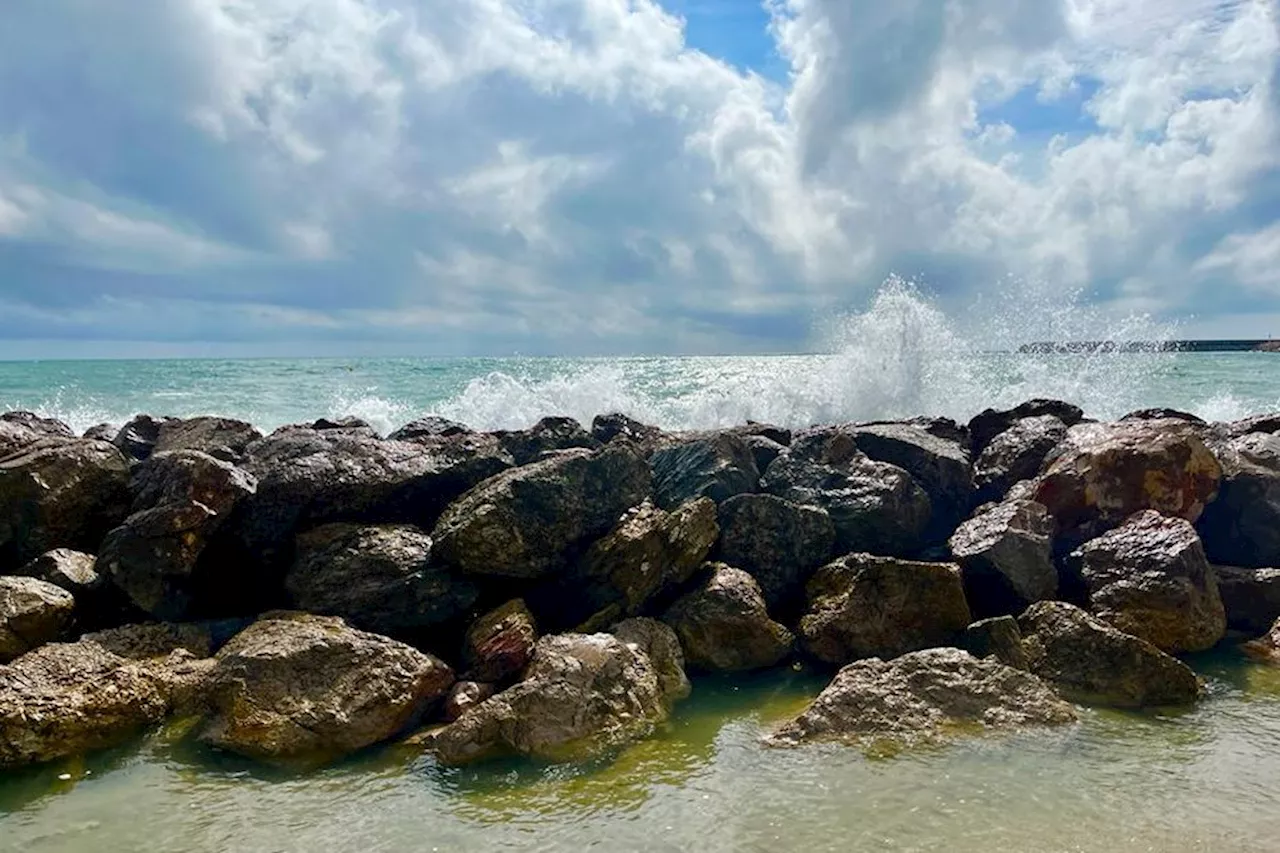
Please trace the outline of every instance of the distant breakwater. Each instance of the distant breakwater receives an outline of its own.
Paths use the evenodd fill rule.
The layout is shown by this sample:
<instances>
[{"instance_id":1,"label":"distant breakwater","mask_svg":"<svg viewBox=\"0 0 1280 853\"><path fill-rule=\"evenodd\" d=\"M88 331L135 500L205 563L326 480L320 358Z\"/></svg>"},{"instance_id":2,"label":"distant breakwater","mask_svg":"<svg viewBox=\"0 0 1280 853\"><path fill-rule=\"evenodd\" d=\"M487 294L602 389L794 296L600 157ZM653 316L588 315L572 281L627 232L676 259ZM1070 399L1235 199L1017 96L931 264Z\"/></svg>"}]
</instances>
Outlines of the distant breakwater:
<instances>
[{"instance_id":1,"label":"distant breakwater","mask_svg":"<svg viewBox=\"0 0 1280 853\"><path fill-rule=\"evenodd\" d=\"M1020 346L1017 351L1024 354L1031 353L1157 352L1183 352L1202 353L1225 352L1280 352L1280 339L1222 339L1218 340L1137 341L1050 341L1034 342Z\"/></svg>"}]
</instances>

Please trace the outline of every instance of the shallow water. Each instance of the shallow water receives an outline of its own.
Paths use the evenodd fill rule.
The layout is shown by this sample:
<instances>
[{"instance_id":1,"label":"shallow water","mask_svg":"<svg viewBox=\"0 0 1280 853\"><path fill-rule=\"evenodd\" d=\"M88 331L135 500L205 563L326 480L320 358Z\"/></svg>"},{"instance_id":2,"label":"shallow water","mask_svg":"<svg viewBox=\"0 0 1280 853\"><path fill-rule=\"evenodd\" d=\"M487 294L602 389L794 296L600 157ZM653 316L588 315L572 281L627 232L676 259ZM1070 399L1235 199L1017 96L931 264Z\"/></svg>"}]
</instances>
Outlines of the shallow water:
<instances>
[{"instance_id":1,"label":"shallow water","mask_svg":"<svg viewBox=\"0 0 1280 853\"><path fill-rule=\"evenodd\" d=\"M888 759L870 759L854 750L829 745L780 751L759 746L759 734L799 710L824 682L812 675L783 672L750 678L702 680L666 730L607 761L565 768L514 762L479 769L445 770L415 752L391 746L312 774L273 773L193 747L179 725L107 755L0 778L0 849L16 851L394 851L409 850L806 851L1269 851L1280 837L1280 671L1218 655L1195 662L1211 684L1211 696L1192 711L1170 716L1089 711L1081 724L1060 730L984 737Z\"/></svg>"}]
</instances>

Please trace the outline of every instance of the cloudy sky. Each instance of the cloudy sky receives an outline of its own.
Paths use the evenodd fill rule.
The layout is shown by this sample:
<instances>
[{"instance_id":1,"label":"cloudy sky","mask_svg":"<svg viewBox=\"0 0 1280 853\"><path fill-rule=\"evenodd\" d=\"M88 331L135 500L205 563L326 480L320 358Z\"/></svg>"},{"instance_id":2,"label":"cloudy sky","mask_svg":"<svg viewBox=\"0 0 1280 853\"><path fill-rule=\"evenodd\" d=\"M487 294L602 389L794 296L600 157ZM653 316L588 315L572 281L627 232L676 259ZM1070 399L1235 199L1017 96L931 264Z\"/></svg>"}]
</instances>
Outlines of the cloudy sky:
<instances>
[{"instance_id":1,"label":"cloudy sky","mask_svg":"<svg viewBox=\"0 0 1280 853\"><path fill-rule=\"evenodd\" d=\"M891 272L914 278L956 317L973 317L973 302L1020 289L1078 290L1101 311L1181 318L1188 335L1280 335L1280 33L1275 0L583 0L6 0L0 36L0 357L136 354L401 353L447 354L783 351L810 346L816 319L863 306Z\"/></svg>"}]
</instances>

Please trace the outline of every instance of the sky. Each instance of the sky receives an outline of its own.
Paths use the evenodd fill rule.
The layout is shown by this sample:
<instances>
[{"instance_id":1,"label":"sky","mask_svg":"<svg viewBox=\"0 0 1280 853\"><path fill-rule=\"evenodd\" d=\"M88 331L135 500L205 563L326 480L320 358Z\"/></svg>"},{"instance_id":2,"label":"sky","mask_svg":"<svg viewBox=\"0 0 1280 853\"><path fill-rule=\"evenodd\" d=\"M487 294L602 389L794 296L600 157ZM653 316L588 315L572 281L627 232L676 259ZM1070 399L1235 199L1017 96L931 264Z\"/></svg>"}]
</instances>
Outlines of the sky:
<instances>
[{"instance_id":1,"label":"sky","mask_svg":"<svg viewBox=\"0 0 1280 853\"><path fill-rule=\"evenodd\" d=\"M952 316L973 321L988 306L1029 293L1071 293L1100 314L1177 320L1185 336L1250 337L1280 334L1280 13L1272 0L499 0L7 0L0 35L0 356L419 354L450 355L774 352L810 348L825 318L864 307L891 274L911 279Z\"/></svg>"}]
</instances>

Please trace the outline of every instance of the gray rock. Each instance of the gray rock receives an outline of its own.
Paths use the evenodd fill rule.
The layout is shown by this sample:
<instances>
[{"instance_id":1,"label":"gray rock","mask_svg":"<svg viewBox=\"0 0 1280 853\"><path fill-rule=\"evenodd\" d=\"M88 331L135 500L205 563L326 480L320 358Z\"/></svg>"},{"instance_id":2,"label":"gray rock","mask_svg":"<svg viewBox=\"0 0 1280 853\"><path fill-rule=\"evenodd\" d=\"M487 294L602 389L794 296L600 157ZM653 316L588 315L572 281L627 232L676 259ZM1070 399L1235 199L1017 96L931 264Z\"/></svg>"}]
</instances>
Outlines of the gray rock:
<instances>
[{"instance_id":1,"label":"gray rock","mask_svg":"<svg viewBox=\"0 0 1280 853\"><path fill-rule=\"evenodd\" d=\"M445 700L442 712L442 716L445 721L450 722L457 720L463 713L490 698L497 692L494 684L471 681L459 681L454 684Z\"/></svg>"},{"instance_id":2,"label":"gray rock","mask_svg":"<svg viewBox=\"0 0 1280 853\"><path fill-rule=\"evenodd\" d=\"M856 427L853 434L856 446L871 459L895 465L910 474L929 496L932 512L931 527L935 541L942 541L970 511L974 504L975 492L972 467L967 451L958 444L938 437L917 426L909 424L873 424Z\"/></svg>"},{"instance_id":3,"label":"gray rock","mask_svg":"<svg viewBox=\"0 0 1280 853\"><path fill-rule=\"evenodd\" d=\"M662 447L650 456L655 496L660 507L671 509L697 497L706 497L719 503L735 495L757 491L760 476L753 453L742 437L730 432L719 432L689 441Z\"/></svg>"},{"instance_id":4,"label":"gray rock","mask_svg":"<svg viewBox=\"0 0 1280 853\"><path fill-rule=\"evenodd\" d=\"M1058 572L1051 559L1053 522L1043 505L1030 501L1013 500L981 510L958 528L949 541L951 553L962 570L966 595L973 613L980 617L1019 614L1034 602L1055 597L1058 590Z\"/></svg>"},{"instance_id":5,"label":"gray rock","mask_svg":"<svg viewBox=\"0 0 1280 853\"><path fill-rule=\"evenodd\" d=\"M804 585L815 570L835 556L835 527L827 511L817 506L800 505L771 494L734 496L720 505L718 515L721 536L716 552L717 559L748 572L758 581L763 595L769 606L787 609L793 601L802 598Z\"/></svg>"},{"instance_id":6,"label":"gray rock","mask_svg":"<svg viewBox=\"0 0 1280 853\"><path fill-rule=\"evenodd\" d=\"M238 461L243 458L250 444L261 439L263 435L249 423L233 419L209 416L201 416L185 419L163 419L160 423L154 449L155 453L180 450L191 450L200 451L225 461Z\"/></svg>"},{"instance_id":7,"label":"gray rock","mask_svg":"<svg viewBox=\"0 0 1280 853\"><path fill-rule=\"evenodd\" d=\"M1066 438L1068 427L1059 419L1050 415L1019 419L992 440L974 463L974 478L979 501L997 501L1003 498L1014 484L1034 477L1038 474L1045 459Z\"/></svg>"},{"instance_id":8,"label":"gray rock","mask_svg":"<svg viewBox=\"0 0 1280 853\"><path fill-rule=\"evenodd\" d=\"M969 653L978 658L992 657L1004 664L1016 669L1027 670L1029 665L1022 643L1021 633L1015 618L1007 615L984 619L972 624L966 629L962 645Z\"/></svg>"},{"instance_id":9,"label":"gray rock","mask_svg":"<svg viewBox=\"0 0 1280 853\"><path fill-rule=\"evenodd\" d=\"M57 420L40 417L31 412L19 411L12 411L0 415L0 459L43 440L55 442L75 437L68 426Z\"/></svg>"},{"instance_id":10,"label":"gray rock","mask_svg":"<svg viewBox=\"0 0 1280 853\"><path fill-rule=\"evenodd\" d=\"M1008 410L987 409L969 421L970 448L975 457L980 456L995 437L1011 427L1017 422L1027 418L1049 416L1055 417L1069 427L1076 425L1083 420L1083 412L1079 407L1061 401L1042 399L1033 399Z\"/></svg>"},{"instance_id":11,"label":"gray rock","mask_svg":"<svg viewBox=\"0 0 1280 853\"><path fill-rule=\"evenodd\" d=\"M711 671L737 671L764 668L776 665L790 654L795 638L785 627L771 619L758 584L750 574L723 564L711 564L711 576L697 589L678 600L662 618L677 634L689 669Z\"/></svg>"},{"instance_id":12,"label":"gray rock","mask_svg":"<svg viewBox=\"0 0 1280 853\"><path fill-rule=\"evenodd\" d=\"M1280 617L1280 568L1249 568L1222 566L1214 566L1229 628L1251 634L1258 635L1266 632Z\"/></svg>"},{"instance_id":13,"label":"gray rock","mask_svg":"<svg viewBox=\"0 0 1280 853\"><path fill-rule=\"evenodd\" d=\"M1218 498L1207 506L1197 525L1210 559L1218 563L1260 568L1280 565L1280 436L1262 433L1250 433L1215 446L1215 451L1224 471Z\"/></svg>"},{"instance_id":14,"label":"gray rock","mask_svg":"<svg viewBox=\"0 0 1280 853\"><path fill-rule=\"evenodd\" d=\"M0 664L7 663L36 648L63 637L69 632L74 620L75 600L71 594L52 584L35 578L0 576Z\"/></svg>"},{"instance_id":15,"label":"gray rock","mask_svg":"<svg viewBox=\"0 0 1280 853\"><path fill-rule=\"evenodd\" d=\"M528 430L500 432L495 435L501 445L512 457L517 465L529 464L548 452L576 448L593 449L601 444L574 419L569 417L544 417Z\"/></svg>"}]
</instances>

